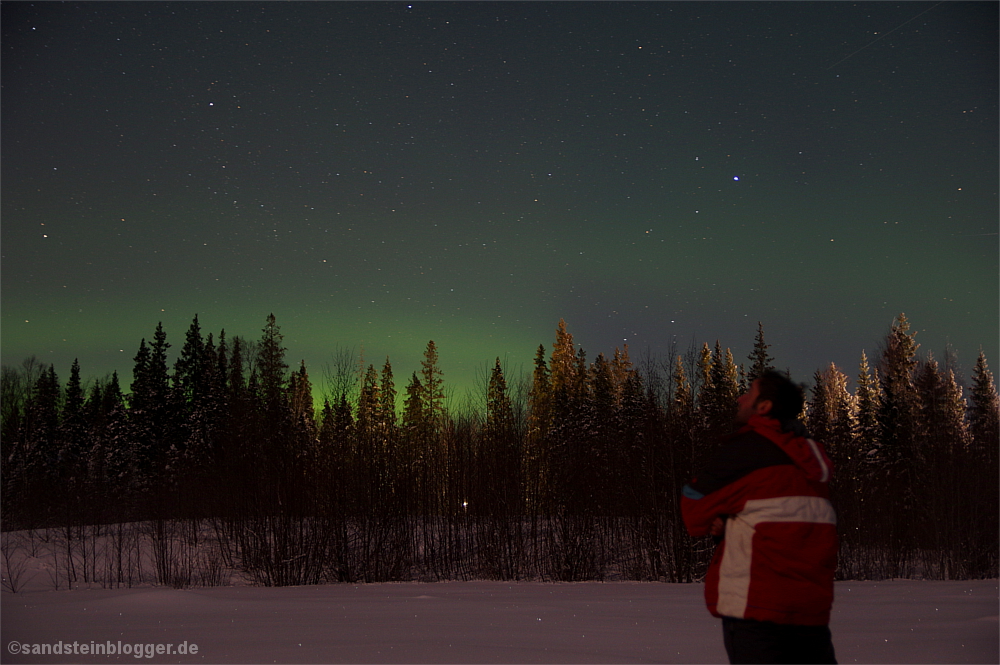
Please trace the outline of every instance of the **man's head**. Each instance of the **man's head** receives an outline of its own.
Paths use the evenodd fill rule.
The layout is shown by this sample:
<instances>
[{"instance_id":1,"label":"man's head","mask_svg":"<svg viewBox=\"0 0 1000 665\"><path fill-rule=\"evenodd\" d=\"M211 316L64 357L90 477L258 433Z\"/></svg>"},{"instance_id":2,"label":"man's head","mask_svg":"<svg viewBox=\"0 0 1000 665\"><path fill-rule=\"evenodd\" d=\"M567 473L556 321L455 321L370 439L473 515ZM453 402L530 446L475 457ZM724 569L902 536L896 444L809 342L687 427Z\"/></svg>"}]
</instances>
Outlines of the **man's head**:
<instances>
[{"instance_id":1,"label":"man's head","mask_svg":"<svg viewBox=\"0 0 1000 665\"><path fill-rule=\"evenodd\" d=\"M804 397L801 388L792 382L786 375L770 370L755 379L749 390L737 399L737 408L736 423L745 425L754 414L784 421L795 419L802 412Z\"/></svg>"}]
</instances>

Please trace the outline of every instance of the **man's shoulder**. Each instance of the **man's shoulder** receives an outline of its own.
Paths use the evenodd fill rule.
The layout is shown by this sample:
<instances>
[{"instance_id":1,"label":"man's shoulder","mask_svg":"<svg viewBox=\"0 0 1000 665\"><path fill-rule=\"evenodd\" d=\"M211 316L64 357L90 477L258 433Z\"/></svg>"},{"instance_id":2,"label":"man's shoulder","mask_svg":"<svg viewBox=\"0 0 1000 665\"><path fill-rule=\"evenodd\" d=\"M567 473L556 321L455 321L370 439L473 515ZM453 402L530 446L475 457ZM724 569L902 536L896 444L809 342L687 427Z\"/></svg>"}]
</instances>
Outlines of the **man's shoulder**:
<instances>
[{"instance_id":1,"label":"man's shoulder","mask_svg":"<svg viewBox=\"0 0 1000 665\"><path fill-rule=\"evenodd\" d=\"M752 429L746 429L724 437L715 458L724 457L741 459L746 458L747 462L753 464L758 468L780 464L794 464L793 460L778 446L766 436Z\"/></svg>"},{"instance_id":2,"label":"man's shoulder","mask_svg":"<svg viewBox=\"0 0 1000 665\"><path fill-rule=\"evenodd\" d=\"M703 473L699 475L696 489L705 494L715 491L740 479L759 469L779 465L794 465L793 460L775 444L762 434L750 429L735 433L724 438Z\"/></svg>"}]
</instances>

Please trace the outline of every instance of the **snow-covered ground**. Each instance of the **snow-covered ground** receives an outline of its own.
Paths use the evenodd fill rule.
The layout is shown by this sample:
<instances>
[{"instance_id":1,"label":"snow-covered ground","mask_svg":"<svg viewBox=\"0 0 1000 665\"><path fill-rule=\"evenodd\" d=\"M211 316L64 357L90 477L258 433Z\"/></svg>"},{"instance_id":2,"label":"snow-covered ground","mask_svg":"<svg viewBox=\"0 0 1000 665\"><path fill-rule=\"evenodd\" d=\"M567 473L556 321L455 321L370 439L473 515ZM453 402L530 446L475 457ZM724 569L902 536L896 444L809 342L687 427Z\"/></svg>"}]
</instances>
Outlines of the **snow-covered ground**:
<instances>
[{"instance_id":1,"label":"snow-covered ground","mask_svg":"<svg viewBox=\"0 0 1000 665\"><path fill-rule=\"evenodd\" d=\"M5 591L0 599L3 663L102 662L454 663L624 663L628 662L707 663L726 662L718 621L709 617L701 601L702 586L652 583L539 583L455 582L265 588L240 586L177 590L162 588L47 590L30 586L15 595ZM839 583L831 627L840 663L999 663L998 581L938 582L899 581ZM134 645L185 644L189 653L136 658ZM63 655L11 654L11 650L61 642ZM82 645L113 645L117 655L83 655Z\"/></svg>"}]
</instances>

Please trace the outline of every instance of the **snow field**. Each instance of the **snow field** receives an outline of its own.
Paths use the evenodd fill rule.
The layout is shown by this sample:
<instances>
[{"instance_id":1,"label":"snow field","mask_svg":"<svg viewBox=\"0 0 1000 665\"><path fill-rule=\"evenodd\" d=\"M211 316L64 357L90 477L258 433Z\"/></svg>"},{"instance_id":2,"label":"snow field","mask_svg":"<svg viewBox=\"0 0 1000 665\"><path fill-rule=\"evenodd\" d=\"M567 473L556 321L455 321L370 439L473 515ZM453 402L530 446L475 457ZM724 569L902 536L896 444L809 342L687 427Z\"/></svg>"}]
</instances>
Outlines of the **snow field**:
<instances>
[{"instance_id":1,"label":"snow field","mask_svg":"<svg viewBox=\"0 0 1000 665\"><path fill-rule=\"evenodd\" d=\"M29 590L0 596L1 663L209 662L346 663L727 663L718 621L709 616L703 605L701 584L485 582L481 581L287 587L218 587L177 590L161 587L122 589ZM997 580L937 582L897 580L885 582L839 582L831 627L840 663L1000 663ZM197 655L80 655L79 644L198 644ZM11 654L11 642L28 646L61 643L70 647L77 641L78 654L53 655Z\"/></svg>"}]
</instances>

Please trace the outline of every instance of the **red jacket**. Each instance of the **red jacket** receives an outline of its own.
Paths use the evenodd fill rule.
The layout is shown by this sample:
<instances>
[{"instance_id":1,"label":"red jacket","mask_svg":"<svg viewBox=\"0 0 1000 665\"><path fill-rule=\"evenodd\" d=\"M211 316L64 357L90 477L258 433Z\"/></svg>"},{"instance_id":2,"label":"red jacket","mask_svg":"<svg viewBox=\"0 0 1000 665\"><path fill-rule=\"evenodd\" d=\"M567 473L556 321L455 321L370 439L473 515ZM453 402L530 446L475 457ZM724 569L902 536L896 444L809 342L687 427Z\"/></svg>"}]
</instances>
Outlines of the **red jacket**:
<instances>
[{"instance_id":1,"label":"red jacket","mask_svg":"<svg viewBox=\"0 0 1000 665\"><path fill-rule=\"evenodd\" d=\"M829 622L837 553L836 519L826 486L833 468L821 445L803 435L782 429L779 421L755 415L740 431L726 439L704 472L683 489L681 509L685 525L693 538L706 535L716 517L726 516L725 536L716 550L706 577L705 596L708 609L714 615L800 625L825 625Z\"/></svg>"}]
</instances>

